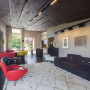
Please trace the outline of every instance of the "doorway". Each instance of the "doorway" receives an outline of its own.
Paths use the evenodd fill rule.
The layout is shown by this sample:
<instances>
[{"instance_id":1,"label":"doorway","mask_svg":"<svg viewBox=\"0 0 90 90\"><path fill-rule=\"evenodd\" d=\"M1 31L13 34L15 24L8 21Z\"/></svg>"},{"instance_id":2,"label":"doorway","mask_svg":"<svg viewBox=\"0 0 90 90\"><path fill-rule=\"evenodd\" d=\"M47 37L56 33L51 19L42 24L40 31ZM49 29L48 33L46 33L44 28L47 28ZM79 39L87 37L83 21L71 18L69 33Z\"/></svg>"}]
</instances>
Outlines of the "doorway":
<instances>
[{"instance_id":1,"label":"doorway","mask_svg":"<svg viewBox=\"0 0 90 90\"><path fill-rule=\"evenodd\" d=\"M27 37L23 40L25 41L24 48L26 50L31 51L31 49L34 49L34 38L30 37L29 38Z\"/></svg>"},{"instance_id":2,"label":"doorway","mask_svg":"<svg viewBox=\"0 0 90 90\"><path fill-rule=\"evenodd\" d=\"M50 48L54 47L54 37L50 38L48 40L48 48Z\"/></svg>"}]
</instances>

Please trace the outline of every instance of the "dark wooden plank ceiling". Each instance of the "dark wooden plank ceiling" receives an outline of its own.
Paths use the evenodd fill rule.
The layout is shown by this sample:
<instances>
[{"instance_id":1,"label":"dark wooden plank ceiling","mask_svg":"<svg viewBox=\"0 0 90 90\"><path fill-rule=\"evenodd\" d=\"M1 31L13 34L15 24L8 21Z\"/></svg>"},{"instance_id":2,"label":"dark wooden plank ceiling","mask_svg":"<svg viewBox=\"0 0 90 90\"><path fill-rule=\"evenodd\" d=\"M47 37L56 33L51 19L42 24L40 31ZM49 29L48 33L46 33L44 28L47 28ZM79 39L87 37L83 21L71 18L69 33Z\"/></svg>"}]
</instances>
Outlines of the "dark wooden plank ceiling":
<instances>
[{"instance_id":1,"label":"dark wooden plank ceiling","mask_svg":"<svg viewBox=\"0 0 90 90\"><path fill-rule=\"evenodd\" d=\"M4 20L8 27L9 26L19 28L24 28L26 30L40 31L44 31L49 27L56 25L62 24L64 23L68 23L84 19L90 18L90 0L57 0L57 1L54 5L49 7L44 11L43 11L42 15L36 17L36 19L32 21L28 24L27 24L38 12L40 10L53 0L29 0L25 3L26 0L0 0L0 15L3 20Z\"/></svg>"}]
</instances>

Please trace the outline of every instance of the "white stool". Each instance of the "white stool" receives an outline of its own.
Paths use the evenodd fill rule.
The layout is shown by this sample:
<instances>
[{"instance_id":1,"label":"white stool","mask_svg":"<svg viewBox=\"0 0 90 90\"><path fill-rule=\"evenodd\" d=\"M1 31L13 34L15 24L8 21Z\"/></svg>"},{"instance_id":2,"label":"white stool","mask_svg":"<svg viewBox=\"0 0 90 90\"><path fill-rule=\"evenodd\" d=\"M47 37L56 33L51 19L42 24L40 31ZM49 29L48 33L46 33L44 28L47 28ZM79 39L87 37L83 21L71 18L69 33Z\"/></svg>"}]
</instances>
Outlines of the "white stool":
<instances>
[{"instance_id":1,"label":"white stool","mask_svg":"<svg viewBox=\"0 0 90 90\"><path fill-rule=\"evenodd\" d=\"M45 61L53 61L54 63L54 60L55 56L45 55Z\"/></svg>"}]
</instances>

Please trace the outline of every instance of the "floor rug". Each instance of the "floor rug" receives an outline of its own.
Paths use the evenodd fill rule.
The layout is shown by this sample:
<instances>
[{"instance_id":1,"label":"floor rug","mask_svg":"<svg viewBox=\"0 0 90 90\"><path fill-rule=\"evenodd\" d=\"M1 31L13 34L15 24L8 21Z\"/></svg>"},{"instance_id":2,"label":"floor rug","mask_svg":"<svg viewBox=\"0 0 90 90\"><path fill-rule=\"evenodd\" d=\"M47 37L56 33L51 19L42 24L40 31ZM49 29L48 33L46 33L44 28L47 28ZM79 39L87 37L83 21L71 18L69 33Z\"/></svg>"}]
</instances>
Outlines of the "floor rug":
<instances>
[{"instance_id":1,"label":"floor rug","mask_svg":"<svg viewBox=\"0 0 90 90\"><path fill-rule=\"evenodd\" d=\"M38 63L26 65L22 65L28 68L28 71L26 75L22 78L16 82L16 86L14 86L14 82L11 81L10 80L6 86L6 82L3 89L4 90L5 90L5 86L6 88L6 90L90 90L90 82L86 80L71 73L60 68L55 66L53 63L49 62L41 62L43 63Z\"/></svg>"}]
</instances>

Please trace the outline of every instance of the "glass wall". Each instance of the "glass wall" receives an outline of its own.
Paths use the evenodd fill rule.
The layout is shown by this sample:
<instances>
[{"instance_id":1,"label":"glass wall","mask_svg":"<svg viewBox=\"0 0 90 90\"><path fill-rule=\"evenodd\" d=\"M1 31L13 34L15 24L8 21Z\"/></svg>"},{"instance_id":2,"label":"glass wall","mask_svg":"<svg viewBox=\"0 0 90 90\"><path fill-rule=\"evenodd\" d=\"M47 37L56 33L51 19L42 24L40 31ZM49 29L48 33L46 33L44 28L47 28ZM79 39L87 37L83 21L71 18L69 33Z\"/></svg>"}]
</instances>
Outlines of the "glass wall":
<instances>
[{"instance_id":1,"label":"glass wall","mask_svg":"<svg viewBox=\"0 0 90 90\"><path fill-rule=\"evenodd\" d=\"M22 37L21 32L19 29L12 29L12 49L15 50L20 50L21 48Z\"/></svg>"}]
</instances>

